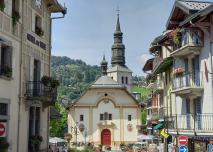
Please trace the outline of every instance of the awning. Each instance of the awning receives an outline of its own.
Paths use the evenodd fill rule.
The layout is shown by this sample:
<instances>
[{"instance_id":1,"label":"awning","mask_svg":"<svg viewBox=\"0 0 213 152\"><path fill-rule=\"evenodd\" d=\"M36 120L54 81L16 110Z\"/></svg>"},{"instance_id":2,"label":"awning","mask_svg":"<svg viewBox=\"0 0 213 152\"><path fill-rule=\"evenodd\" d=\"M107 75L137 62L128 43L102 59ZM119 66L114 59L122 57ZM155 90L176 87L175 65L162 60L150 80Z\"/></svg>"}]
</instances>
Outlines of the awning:
<instances>
[{"instance_id":1,"label":"awning","mask_svg":"<svg viewBox=\"0 0 213 152\"><path fill-rule=\"evenodd\" d=\"M164 59L162 62L153 73L154 74L158 74L166 71L172 66L173 62L173 58L171 57L167 57L169 58Z\"/></svg>"},{"instance_id":2,"label":"awning","mask_svg":"<svg viewBox=\"0 0 213 152\"><path fill-rule=\"evenodd\" d=\"M162 123L157 124L156 127L155 125L153 129L156 130L157 130L163 127L164 124Z\"/></svg>"}]
</instances>

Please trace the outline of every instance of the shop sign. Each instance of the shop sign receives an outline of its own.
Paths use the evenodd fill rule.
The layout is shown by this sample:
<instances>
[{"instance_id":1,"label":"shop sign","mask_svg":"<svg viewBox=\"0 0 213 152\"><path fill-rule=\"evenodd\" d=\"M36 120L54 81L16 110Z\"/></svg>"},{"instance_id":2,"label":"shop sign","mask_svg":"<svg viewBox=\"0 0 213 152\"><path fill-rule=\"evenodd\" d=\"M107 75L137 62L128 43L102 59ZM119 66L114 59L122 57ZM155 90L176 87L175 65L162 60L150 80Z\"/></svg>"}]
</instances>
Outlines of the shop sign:
<instances>
[{"instance_id":1,"label":"shop sign","mask_svg":"<svg viewBox=\"0 0 213 152\"><path fill-rule=\"evenodd\" d=\"M160 133L164 138L168 138L169 136L169 134L165 132L165 128L163 128L160 132Z\"/></svg>"},{"instance_id":2,"label":"shop sign","mask_svg":"<svg viewBox=\"0 0 213 152\"><path fill-rule=\"evenodd\" d=\"M4 122L0 122L0 137L6 137L6 123Z\"/></svg>"}]
</instances>

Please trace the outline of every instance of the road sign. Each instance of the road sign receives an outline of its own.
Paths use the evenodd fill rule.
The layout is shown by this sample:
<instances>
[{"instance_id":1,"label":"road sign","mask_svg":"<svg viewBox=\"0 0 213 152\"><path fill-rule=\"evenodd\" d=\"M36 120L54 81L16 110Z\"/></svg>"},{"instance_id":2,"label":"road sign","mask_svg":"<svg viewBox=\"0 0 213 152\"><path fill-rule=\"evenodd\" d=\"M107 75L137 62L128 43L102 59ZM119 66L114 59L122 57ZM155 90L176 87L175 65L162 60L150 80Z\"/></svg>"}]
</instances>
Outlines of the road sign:
<instances>
[{"instance_id":1,"label":"road sign","mask_svg":"<svg viewBox=\"0 0 213 152\"><path fill-rule=\"evenodd\" d=\"M6 135L6 123L0 122L0 137L5 137Z\"/></svg>"},{"instance_id":2,"label":"road sign","mask_svg":"<svg viewBox=\"0 0 213 152\"><path fill-rule=\"evenodd\" d=\"M188 152L188 147L186 146L181 145L179 148L179 152Z\"/></svg>"},{"instance_id":3,"label":"road sign","mask_svg":"<svg viewBox=\"0 0 213 152\"><path fill-rule=\"evenodd\" d=\"M186 145L188 141L188 137L186 136L179 136L178 139L179 144L182 145Z\"/></svg>"}]
</instances>

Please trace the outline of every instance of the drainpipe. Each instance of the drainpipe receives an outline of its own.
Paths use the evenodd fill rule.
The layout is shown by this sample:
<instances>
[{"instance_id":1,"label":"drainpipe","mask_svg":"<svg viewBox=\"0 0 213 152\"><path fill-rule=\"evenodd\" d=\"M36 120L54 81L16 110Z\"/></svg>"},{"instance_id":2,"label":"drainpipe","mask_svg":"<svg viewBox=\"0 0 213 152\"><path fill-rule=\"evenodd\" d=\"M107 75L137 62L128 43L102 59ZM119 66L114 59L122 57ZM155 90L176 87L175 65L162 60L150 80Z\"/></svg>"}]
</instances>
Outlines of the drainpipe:
<instances>
[{"instance_id":1,"label":"drainpipe","mask_svg":"<svg viewBox=\"0 0 213 152\"><path fill-rule=\"evenodd\" d=\"M21 28L20 27L21 31L21 38L20 53L20 63L19 67L20 69L19 73L20 71L19 76L19 95L18 99L19 97L18 102L18 119L17 134L17 152L19 152L19 141L20 131L19 133L20 129L20 119L21 103L23 98L22 93L22 86L23 88L22 79L22 68L23 62L22 62L23 46L23 38L24 24L23 26L24 20L24 3L22 0L22 15L21 19L22 23L20 24Z\"/></svg>"}]
</instances>

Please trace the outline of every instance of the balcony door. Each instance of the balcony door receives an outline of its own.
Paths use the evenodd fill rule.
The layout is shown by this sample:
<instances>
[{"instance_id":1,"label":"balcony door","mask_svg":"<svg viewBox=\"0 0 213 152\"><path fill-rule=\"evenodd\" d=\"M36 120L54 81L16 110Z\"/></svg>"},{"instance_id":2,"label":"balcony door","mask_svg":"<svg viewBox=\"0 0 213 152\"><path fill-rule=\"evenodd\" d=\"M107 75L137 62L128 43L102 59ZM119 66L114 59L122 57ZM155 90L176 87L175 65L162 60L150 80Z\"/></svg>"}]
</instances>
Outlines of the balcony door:
<instances>
[{"instance_id":1,"label":"balcony door","mask_svg":"<svg viewBox=\"0 0 213 152\"><path fill-rule=\"evenodd\" d=\"M196 86L200 86L200 70L199 57L197 54L192 60L192 69L193 67L192 72L192 76L193 84Z\"/></svg>"},{"instance_id":2,"label":"balcony door","mask_svg":"<svg viewBox=\"0 0 213 152\"><path fill-rule=\"evenodd\" d=\"M34 60L34 64L33 77L33 82L34 80L33 87L33 94L37 96L39 96L40 90L41 90L40 85L41 84L37 81L40 81L40 70L41 66L40 65L40 61L38 60Z\"/></svg>"},{"instance_id":3,"label":"balcony door","mask_svg":"<svg viewBox=\"0 0 213 152\"><path fill-rule=\"evenodd\" d=\"M202 115L201 101L201 97L196 97L198 98L194 99L195 107L195 111L196 119L195 120L197 121L195 121L197 129L200 130L202 127L202 123L201 125L202 121L202 118L201 113Z\"/></svg>"},{"instance_id":4,"label":"balcony door","mask_svg":"<svg viewBox=\"0 0 213 152\"><path fill-rule=\"evenodd\" d=\"M188 98L186 98L186 125L187 129L190 129L191 127L190 118L191 120L190 107L190 99Z\"/></svg>"}]
</instances>

